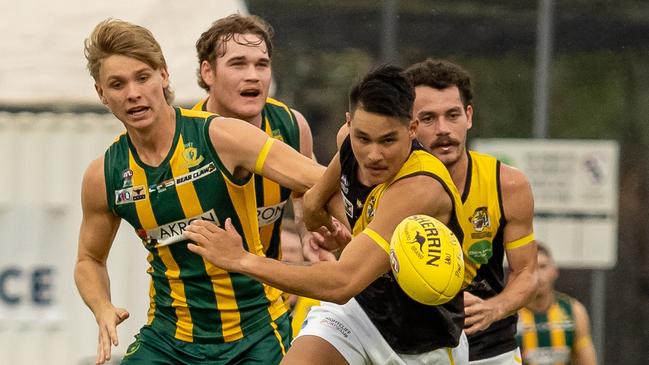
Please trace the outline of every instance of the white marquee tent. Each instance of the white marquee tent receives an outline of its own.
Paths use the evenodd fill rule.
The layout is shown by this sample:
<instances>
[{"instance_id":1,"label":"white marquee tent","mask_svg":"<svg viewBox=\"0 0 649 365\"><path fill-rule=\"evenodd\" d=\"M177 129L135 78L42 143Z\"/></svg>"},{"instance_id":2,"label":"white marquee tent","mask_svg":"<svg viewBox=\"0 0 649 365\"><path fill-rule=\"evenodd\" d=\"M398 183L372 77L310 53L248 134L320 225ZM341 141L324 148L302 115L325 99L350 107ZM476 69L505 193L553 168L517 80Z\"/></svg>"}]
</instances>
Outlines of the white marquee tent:
<instances>
[{"instance_id":1,"label":"white marquee tent","mask_svg":"<svg viewBox=\"0 0 649 365\"><path fill-rule=\"evenodd\" d=\"M122 0L100 1L68 0L24 0L18 1L0 0L0 7L0 85L0 105L22 105L55 103L74 104L92 104L99 103L93 88L93 81L86 70L83 52L83 41L99 21L109 17L130 21L149 28L161 44L168 63L173 88L176 92L178 104L191 103L204 95L203 90L197 87L195 73L197 66L194 44L199 35L217 18L236 12L247 13L244 2L235 0L192 0L184 1L162 0Z\"/></svg>"}]
</instances>

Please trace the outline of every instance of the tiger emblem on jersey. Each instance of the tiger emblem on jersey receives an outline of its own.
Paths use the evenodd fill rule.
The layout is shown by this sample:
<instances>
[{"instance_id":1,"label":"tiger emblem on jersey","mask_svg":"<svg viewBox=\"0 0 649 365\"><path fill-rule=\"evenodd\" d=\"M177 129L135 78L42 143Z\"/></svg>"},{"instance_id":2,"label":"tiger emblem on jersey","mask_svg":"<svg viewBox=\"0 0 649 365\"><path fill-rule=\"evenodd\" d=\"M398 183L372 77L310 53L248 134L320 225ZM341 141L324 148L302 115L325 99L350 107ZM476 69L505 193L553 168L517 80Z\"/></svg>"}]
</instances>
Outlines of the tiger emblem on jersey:
<instances>
[{"instance_id":1,"label":"tiger emblem on jersey","mask_svg":"<svg viewBox=\"0 0 649 365\"><path fill-rule=\"evenodd\" d=\"M476 232L483 232L486 228L490 228L491 226L489 217L487 207L478 207L474 212L469 219L473 227Z\"/></svg>"}]
</instances>

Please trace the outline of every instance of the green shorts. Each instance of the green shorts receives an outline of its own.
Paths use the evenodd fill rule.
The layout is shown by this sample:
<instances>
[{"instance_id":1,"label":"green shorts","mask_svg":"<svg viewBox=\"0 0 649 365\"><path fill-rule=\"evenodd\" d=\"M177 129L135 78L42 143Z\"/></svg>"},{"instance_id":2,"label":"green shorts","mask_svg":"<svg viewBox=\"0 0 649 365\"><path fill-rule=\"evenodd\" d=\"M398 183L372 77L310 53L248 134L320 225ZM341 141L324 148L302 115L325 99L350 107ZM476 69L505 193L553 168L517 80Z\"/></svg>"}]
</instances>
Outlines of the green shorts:
<instances>
[{"instance_id":1,"label":"green shorts","mask_svg":"<svg viewBox=\"0 0 649 365\"><path fill-rule=\"evenodd\" d=\"M291 339L291 329L289 316L285 314L276 320L277 332L269 325L267 330L258 330L235 342L212 344L184 342L161 334L150 326L144 326L136 336L136 340L129 346L121 364L126 365L176 365L251 364L279 364L289 347Z\"/></svg>"}]
</instances>

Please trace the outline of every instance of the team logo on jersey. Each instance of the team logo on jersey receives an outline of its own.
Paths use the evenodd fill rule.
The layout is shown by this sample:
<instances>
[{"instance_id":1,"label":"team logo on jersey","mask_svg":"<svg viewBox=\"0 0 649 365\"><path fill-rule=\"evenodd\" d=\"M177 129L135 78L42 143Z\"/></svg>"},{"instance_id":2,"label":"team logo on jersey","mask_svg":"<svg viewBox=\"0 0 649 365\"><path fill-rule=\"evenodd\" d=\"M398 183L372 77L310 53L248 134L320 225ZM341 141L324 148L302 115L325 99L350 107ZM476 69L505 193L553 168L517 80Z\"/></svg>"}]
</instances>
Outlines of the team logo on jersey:
<instances>
[{"instance_id":1,"label":"team logo on jersey","mask_svg":"<svg viewBox=\"0 0 649 365\"><path fill-rule=\"evenodd\" d=\"M198 165L204 160L203 156L198 154L197 148L193 147L193 143L189 142L184 145L184 150L182 155L186 162L188 168L190 168Z\"/></svg>"},{"instance_id":2,"label":"team logo on jersey","mask_svg":"<svg viewBox=\"0 0 649 365\"><path fill-rule=\"evenodd\" d=\"M282 135L280 130L278 129L273 129L272 132L272 138L276 139L283 142L284 140L283 136Z\"/></svg>"},{"instance_id":3,"label":"team logo on jersey","mask_svg":"<svg viewBox=\"0 0 649 365\"><path fill-rule=\"evenodd\" d=\"M353 211L354 207L352 203L348 200L346 196L343 195L343 200L345 212L347 216L351 219L353 219Z\"/></svg>"},{"instance_id":4,"label":"team logo on jersey","mask_svg":"<svg viewBox=\"0 0 649 365\"><path fill-rule=\"evenodd\" d=\"M286 203L286 200L275 205L262 207L257 207L257 215L259 226L260 227L272 224L280 218L283 212L283 209Z\"/></svg>"},{"instance_id":5,"label":"team logo on jersey","mask_svg":"<svg viewBox=\"0 0 649 365\"><path fill-rule=\"evenodd\" d=\"M372 196L369 201L367 207L366 215L368 223L372 220L375 213L375 209L374 208L376 201L376 197L374 196Z\"/></svg>"},{"instance_id":6,"label":"team logo on jersey","mask_svg":"<svg viewBox=\"0 0 649 365\"><path fill-rule=\"evenodd\" d=\"M140 186L130 187L124 189L116 190L115 193L115 204L119 205L136 202L137 201L146 199L146 191L145 186L141 185Z\"/></svg>"},{"instance_id":7,"label":"team logo on jersey","mask_svg":"<svg viewBox=\"0 0 649 365\"><path fill-rule=\"evenodd\" d=\"M341 174L341 189L344 194L348 194L349 190L349 182L347 177L348 176L343 174L342 176Z\"/></svg>"},{"instance_id":8,"label":"team logo on jersey","mask_svg":"<svg viewBox=\"0 0 649 365\"><path fill-rule=\"evenodd\" d=\"M487 207L478 207L474 212L469 219L469 222L472 224L474 232L471 233L471 237L475 239L479 238L492 237L492 233L490 229L491 225Z\"/></svg>"},{"instance_id":9,"label":"team logo on jersey","mask_svg":"<svg viewBox=\"0 0 649 365\"><path fill-rule=\"evenodd\" d=\"M132 182L133 172L129 167L122 172L122 176L123 182L122 188L127 188L132 186Z\"/></svg>"},{"instance_id":10,"label":"team logo on jersey","mask_svg":"<svg viewBox=\"0 0 649 365\"><path fill-rule=\"evenodd\" d=\"M184 241L186 239L183 233L188 225L195 220L206 220L214 223L220 226L220 222L213 208L208 211L196 216L171 222L148 230L141 229L137 230L137 234L141 238L144 245L148 248L153 248L157 246L165 246L174 243Z\"/></svg>"}]
</instances>

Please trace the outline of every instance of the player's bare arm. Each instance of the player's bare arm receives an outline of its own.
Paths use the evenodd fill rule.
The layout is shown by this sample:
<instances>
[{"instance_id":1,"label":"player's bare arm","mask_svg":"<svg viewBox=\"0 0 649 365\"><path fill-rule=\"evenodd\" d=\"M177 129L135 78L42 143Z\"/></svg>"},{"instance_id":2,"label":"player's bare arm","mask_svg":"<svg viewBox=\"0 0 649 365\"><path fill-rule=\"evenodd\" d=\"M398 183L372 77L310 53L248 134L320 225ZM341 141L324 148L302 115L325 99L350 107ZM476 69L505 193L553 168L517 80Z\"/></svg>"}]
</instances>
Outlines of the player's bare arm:
<instances>
[{"instance_id":1,"label":"player's bare arm","mask_svg":"<svg viewBox=\"0 0 649 365\"><path fill-rule=\"evenodd\" d=\"M346 244L350 238L349 232L345 230L338 224L334 223L335 228L333 231L319 232L312 232L307 229L304 223L303 216L303 199L302 194L298 194L294 192L292 195L292 202L295 222L302 246L303 255L308 261L315 262L325 260L335 260L336 256L328 250ZM313 140L310 127L306 119L298 110L291 109L295 116L299 132L300 140L300 153L307 157L316 160L313 151Z\"/></svg>"},{"instance_id":2,"label":"player's bare arm","mask_svg":"<svg viewBox=\"0 0 649 365\"><path fill-rule=\"evenodd\" d=\"M243 249L241 237L234 229L228 218L224 230L209 222L203 221L190 225L185 232L188 238L197 244L188 244L188 248L223 269L248 275L279 289L291 293L316 299L337 303L345 303L381 275L389 270L388 255L368 237L361 234L350 242L338 261L322 261L305 266L292 264L252 254Z\"/></svg>"},{"instance_id":3,"label":"player's bare arm","mask_svg":"<svg viewBox=\"0 0 649 365\"><path fill-rule=\"evenodd\" d=\"M571 357L571 363L577 365L597 365L596 352L591 338L590 329L590 323L588 314L584 306L579 302L573 299L572 306L575 323L575 337Z\"/></svg>"},{"instance_id":4,"label":"player's bare arm","mask_svg":"<svg viewBox=\"0 0 649 365\"><path fill-rule=\"evenodd\" d=\"M481 299L465 291L465 332L469 335L486 328L494 322L510 315L525 305L535 292L538 280L536 244L525 239L533 233L533 217L534 211L533 196L530 184L524 174L518 170L502 164L500 172L503 206L506 222L504 229L504 238L505 250L510 271L508 280L503 291L499 294L486 300Z\"/></svg>"},{"instance_id":5,"label":"player's bare arm","mask_svg":"<svg viewBox=\"0 0 649 365\"><path fill-rule=\"evenodd\" d=\"M98 348L96 362L100 365L111 359L111 345L118 345L118 339L116 327L130 315L125 309L114 307L110 299L110 293L109 278L106 266L107 257L121 220L108 210L106 190L103 169L103 156L91 163L85 173L82 184L82 209L83 213L78 245L78 253L74 276L77 287L82 298L94 314L99 328Z\"/></svg>"},{"instance_id":6,"label":"player's bare arm","mask_svg":"<svg viewBox=\"0 0 649 365\"><path fill-rule=\"evenodd\" d=\"M331 213L326 210L327 204L335 194L339 194L341 171L341 167L338 152L332 159L319 181L305 193L303 202L304 214L304 222L307 229L312 230L316 230L323 226L333 230L333 224L331 218ZM344 215L336 217L340 221L346 220Z\"/></svg>"},{"instance_id":7,"label":"player's bare arm","mask_svg":"<svg viewBox=\"0 0 649 365\"><path fill-rule=\"evenodd\" d=\"M345 303L381 275L390 270L388 254L386 248L393 230L402 219L413 214L427 214L432 215L443 221L448 221L451 209L450 198L438 182L428 176L415 176L396 183L385 192L373 220L367 227L383 237L383 242L379 242L365 234L356 235L343 251L338 261L316 263L309 266L297 266L249 253L243 249L241 238L228 221L225 231L207 221L195 221L187 228L186 236L197 244L189 244L188 248L223 269L248 275L277 288L295 294L337 303ZM419 194L428 198L414 201L406 201L402 196L407 192Z\"/></svg>"},{"instance_id":8,"label":"player's bare arm","mask_svg":"<svg viewBox=\"0 0 649 365\"><path fill-rule=\"evenodd\" d=\"M249 123L237 119L225 118L215 118L211 123L209 132L211 141L225 167L237 178L242 178L247 176L252 172L258 173L298 193L302 193L315 184L324 171L324 167L313 160L299 153L281 141L269 138L264 132Z\"/></svg>"}]
</instances>

